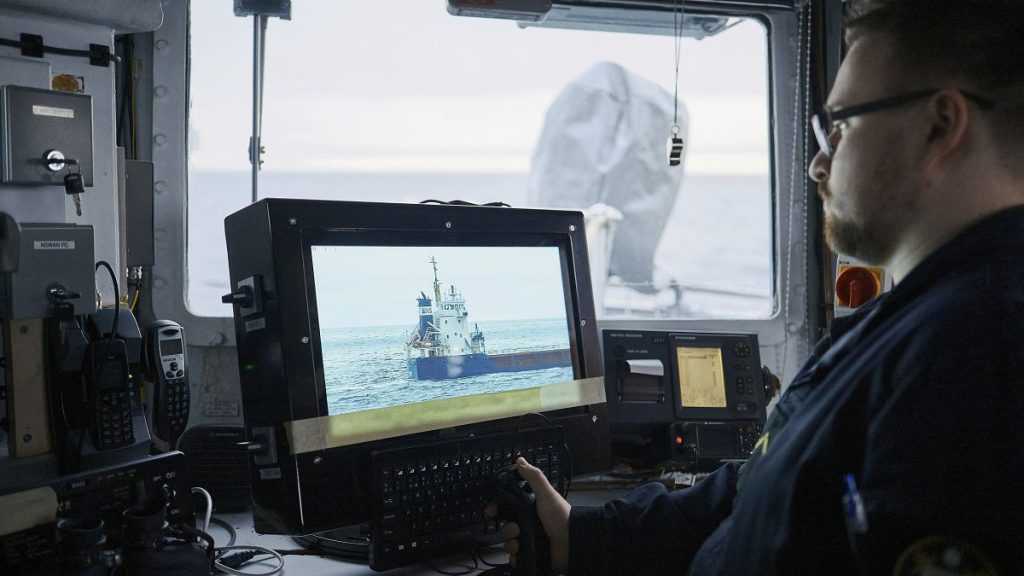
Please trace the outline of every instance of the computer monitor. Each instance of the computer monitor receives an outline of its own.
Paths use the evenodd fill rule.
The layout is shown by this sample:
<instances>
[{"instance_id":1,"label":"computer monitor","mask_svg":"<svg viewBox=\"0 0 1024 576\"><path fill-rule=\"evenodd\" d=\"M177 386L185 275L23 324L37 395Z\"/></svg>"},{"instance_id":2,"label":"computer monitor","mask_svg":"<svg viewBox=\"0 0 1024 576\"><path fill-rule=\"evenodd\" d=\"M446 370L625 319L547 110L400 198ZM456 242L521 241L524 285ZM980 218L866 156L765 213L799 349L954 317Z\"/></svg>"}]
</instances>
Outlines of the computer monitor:
<instances>
[{"instance_id":1,"label":"computer monitor","mask_svg":"<svg viewBox=\"0 0 1024 576\"><path fill-rule=\"evenodd\" d=\"M570 211L488 207L263 199L229 216L225 221L245 424L248 439L256 444L251 462L255 529L262 533L307 534L368 521L372 489L370 464L375 451L516 430L535 411L562 428L575 473L606 469L609 452L601 357L595 323L582 213Z\"/></svg>"}]
</instances>

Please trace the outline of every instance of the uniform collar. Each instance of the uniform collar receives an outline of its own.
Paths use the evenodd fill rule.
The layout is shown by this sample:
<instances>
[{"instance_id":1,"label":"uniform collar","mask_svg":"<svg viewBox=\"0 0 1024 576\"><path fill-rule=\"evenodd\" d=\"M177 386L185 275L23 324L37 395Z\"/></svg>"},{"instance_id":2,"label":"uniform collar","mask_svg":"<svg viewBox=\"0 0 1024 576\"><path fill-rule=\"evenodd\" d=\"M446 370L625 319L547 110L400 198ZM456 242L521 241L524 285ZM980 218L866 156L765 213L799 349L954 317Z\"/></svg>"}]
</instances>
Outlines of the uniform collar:
<instances>
[{"instance_id":1,"label":"uniform collar","mask_svg":"<svg viewBox=\"0 0 1024 576\"><path fill-rule=\"evenodd\" d=\"M1002 210L985 217L962 232L931 254L917 266L893 289L886 307L897 306L911 299L946 276L961 274L984 263L1010 259L1019 260L1024 252L1024 205Z\"/></svg>"},{"instance_id":2,"label":"uniform collar","mask_svg":"<svg viewBox=\"0 0 1024 576\"><path fill-rule=\"evenodd\" d=\"M870 300L848 316L834 318L829 328L827 344L819 350L824 365L828 365L876 326L941 279L946 276L958 274L981 264L1006 259L1020 260L1024 254L1024 205L999 211L974 224L941 247L914 268L908 276L890 291ZM842 346L835 346L841 339L846 343Z\"/></svg>"}]
</instances>

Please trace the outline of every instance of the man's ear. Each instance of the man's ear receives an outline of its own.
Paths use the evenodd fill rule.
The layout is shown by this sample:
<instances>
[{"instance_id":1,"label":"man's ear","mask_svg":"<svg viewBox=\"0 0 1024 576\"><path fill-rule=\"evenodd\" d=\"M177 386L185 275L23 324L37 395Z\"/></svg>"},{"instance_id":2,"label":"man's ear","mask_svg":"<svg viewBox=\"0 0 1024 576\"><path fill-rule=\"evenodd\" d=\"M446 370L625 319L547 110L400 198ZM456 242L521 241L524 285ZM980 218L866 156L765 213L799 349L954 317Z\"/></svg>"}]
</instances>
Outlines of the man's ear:
<instances>
[{"instance_id":1,"label":"man's ear","mask_svg":"<svg viewBox=\"0 0 1024 576\"><path fill-rule=\"evenodd\" d=\"M925 169L932 169L948 162L962 151L967 138L968 125L972 121L968 100L960 91L952 89L942 89L929 100L927 117L930 124L929 128L925 164Z\"/></svg>"}]
</instances>

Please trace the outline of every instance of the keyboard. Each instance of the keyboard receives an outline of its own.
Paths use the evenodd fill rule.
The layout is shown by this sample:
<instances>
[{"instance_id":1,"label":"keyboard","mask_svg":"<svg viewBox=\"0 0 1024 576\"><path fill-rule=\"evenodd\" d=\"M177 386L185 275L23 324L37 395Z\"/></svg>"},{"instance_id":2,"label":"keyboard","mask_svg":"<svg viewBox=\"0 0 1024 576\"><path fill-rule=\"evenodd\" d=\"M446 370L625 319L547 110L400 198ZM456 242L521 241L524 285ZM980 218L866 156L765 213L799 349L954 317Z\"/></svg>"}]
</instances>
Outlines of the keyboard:
<instances>
[{"instance_id":1,"label":"keyboard","mask_svg":"<svg viewBox=\"0 0 1024 576\"><path fill-rule=\"evenodd\" d=\"M484 505L495 498L494 476L502 467L512 465L520 455L542 470L556 489L564 493L566 478L566 463L561 427L545 427L516 432L498 434L377 451L372 454L373 494L371 508L369 561L372 569L380 571L424 561L443 554L469 542L478 542L488 545L500 542L498 521L483 514Z\"/></svg>"}]
</instances>

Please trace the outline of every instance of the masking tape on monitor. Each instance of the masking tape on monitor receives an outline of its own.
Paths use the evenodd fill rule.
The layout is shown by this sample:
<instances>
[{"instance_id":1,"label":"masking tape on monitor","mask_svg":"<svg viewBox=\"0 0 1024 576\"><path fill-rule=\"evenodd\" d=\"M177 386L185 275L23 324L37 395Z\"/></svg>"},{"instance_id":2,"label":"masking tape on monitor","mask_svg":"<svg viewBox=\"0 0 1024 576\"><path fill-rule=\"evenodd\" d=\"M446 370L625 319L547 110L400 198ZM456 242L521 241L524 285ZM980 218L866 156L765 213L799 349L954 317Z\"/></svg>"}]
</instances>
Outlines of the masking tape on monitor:
<instances>
[{"instance_id":1,"label":"masking tape on monitor","mask_svg":"<svg viewBox=\"0 0 1024 576\"><path fill-rule=\"evenodd\" d=\"M604 378L596 377L518 390L468 395L350 413L286 422L285 428L293 454L299 454L345 446L397 436L517 416L528 413L563 409L605 402Z\"/></svg>"}]
</instances>

